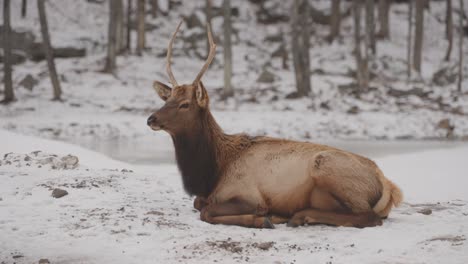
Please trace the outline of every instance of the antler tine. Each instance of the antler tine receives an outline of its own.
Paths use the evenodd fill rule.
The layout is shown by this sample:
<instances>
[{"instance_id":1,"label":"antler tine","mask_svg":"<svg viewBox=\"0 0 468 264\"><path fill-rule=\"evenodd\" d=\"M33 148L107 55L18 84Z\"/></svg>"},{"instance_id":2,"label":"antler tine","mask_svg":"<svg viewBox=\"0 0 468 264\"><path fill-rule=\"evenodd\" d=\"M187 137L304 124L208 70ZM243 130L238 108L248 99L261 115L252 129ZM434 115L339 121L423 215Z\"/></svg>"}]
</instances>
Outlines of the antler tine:
<instances>
[{"instance_id":1,"label":"antler tine","mask_svg":"<svg viewBox=\"0 0 468 264\"><path fill-rule=\"evenodd\" d=\"M209 53L205 63L203 67L199 73L198 74L194 81L194 83L198 83L209 66L213 60L215 56L216 46L216 44L214 43L211 31L211 28L209 23L207 23L208 39L210 47Z\"/></svg>"},{"instance_id":2,"label":"antler tine","mask_svg":"<svg viewBox=\"0 0 468 264\"><path fill-rule=\"evenodd\" d=\"M173 43L179 30L181 25L183 21L181 20L178 25L175 32L174 32L172 37L169 43L168 47L166 60L167 60L166 70L168 75L169 75L170 81L173 86L174 87L178 86L177 82L172 72L171 63L172 53L172 49Z\"/></svg>"}]
</instances>

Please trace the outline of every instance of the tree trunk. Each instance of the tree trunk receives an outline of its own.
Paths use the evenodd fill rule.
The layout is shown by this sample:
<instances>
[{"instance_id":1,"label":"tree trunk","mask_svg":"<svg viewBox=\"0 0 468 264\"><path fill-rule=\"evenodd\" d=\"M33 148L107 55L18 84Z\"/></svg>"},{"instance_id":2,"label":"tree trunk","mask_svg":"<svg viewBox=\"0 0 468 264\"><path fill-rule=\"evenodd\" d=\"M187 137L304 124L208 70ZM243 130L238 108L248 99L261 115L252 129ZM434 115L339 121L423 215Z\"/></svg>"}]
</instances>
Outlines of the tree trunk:
<instances>
[{"instance_id":1,"label":"tree trunk","mask_svg":"<svg viewBox=\"0 0 468 264\"><path fill-rule=\"evenodd\" d=\"M206 23L211 25L212 11L212 1L210 0L206 0L205 11L206 19ZM210 46L209 42L207 39L206 45L206 49L207 55L209 54ZM207 32L206 32L207 34L209 33Z\"/></svg>"},{"instance_id":2,"label":"tree trunk","mask_svg":"<svg viewBox=\"0 0 468 264\"><path fill-rule=\"evenodd\" d=\"M422 48L423 44L424 22L424 4L425 0L415 0L415 10L416 14L415 15L416 19L415 24L415 38L413 54L413 61L414 69L420 73L421 73Z\"/></svg>"},{"instance_id":3,"label":"tree trunk","mask_svg":"<svg viewBox=\"0 0 468 264\"><path fill-rule=\"evenodd\" d=\"M138 19L137 26L137 53L140 57L141 56L144 48L145 48L145 0L137 0L137 21Z\"/></svg>"},{"instance_id":4,"label":"tree trunk","mask_svg":"<svg viewBox=\"0 0 468 264\"><path fill-rule=\"evenodd\" d=\"M463 1L465 0L460 0L460 8L459 25L460 29L459 40L459 57L458 74L458 78L457 89L460 94L462 91L463 70L463 41L464 37L463 26L463 22L464 8Z\"/></svg>"},{"instance_id":5,"label":"tree trunk","mask_svg":"<svg viewBox=\"0 0 468 264\"><path fill-rule=\"evenodd\" d=\"M361 25L360 26L361 14L361 0L353 0L353 11L354 29L354 33L355 51L354 51L356 59L356 77L358 86L360 91L366 91L368 87L368 83L366 71L367 70L366 65L362 57L361 48L361 33L360 29Z\"/></svg>"},{"instance_id":6,"label":"tree trunk","mask_svg":"<svg viewBox=\"0 0 468 264\"><path fill-rule=\"evenodd\" d=\"M453 43L453 27L452 4L452 0L446 0L446 5L447 3L446 10L446 37L448 41L448 46L447 51L445 57L445 61L449 61L450 59Z\"/></svg>"},{"instance_id":7,"label":"tree trunk","mask_svg":"<svg viewBox=\"0 0 468 264\"><path fill-rule=\"evenodd\" d=\"M309 43L309 31L308 20L310 16L309 7L307 0L294 0L291 21L292 19L292 50L295 74L297 93L298 96L308 96L311 92L310 72Z\"/></svg>"},{"instance_id":8,"label":"tree trunk","mask_svg":"<svg viewBox=\"0 0 468 264\"><path fill-rule=\"evenodd\" d=\"M151 0L151 13L153 18L156 18L157 17L158 5L158 0Z\"/></svg>"},{"instance_id":9,"label":"tree trunk","mask_svg":"<svg viewBox=\"0 0 468 264\"><path fill-rule=\"evenodd\" d=\"M4 83L5 87L4 94L4 98L1 103L8 103L14 101L15 99L12 82L12 77L11 54L11 45L10 36L11 32L10 17L10 0L3 0L3 46L3 50L4 56L3 60L4 64Z\"/></svg>"},{"instance_id":10,"label":"tree trunk","mask_svg":"<svg viewBox=\"0 0 468 264\"><path fill-rule=\"evenodd\" d=\"M340 11L340 0L332 0L331 14L330 19L330 32L328 37L327 38L328 41L331 42L338 36L340 35L341 14Z\"/></svg>"},{"instance_id":11,"label":"tree trunk","mask_svg":"<svg viewBox=\"0 0 468 264\"><path fill-rule=\"evenodd\" d=\"M231 9L230 0L223 0L223 6L224 22L223 26L224 36L223 46L224 52L224 93L223 97L225 98L230 97L234 94L231 82L232 76L232 55L231 36L232 32L231 19Z\"/></svg>"},{"instance_id":12,"label":"tree trunk","mask_svg":"<svg viewBox=\"0 0 468 264\"><path fill-rule=\"evenodd\" d=\"M41 28L41 32L43 40L43 46L48 66L50 76L53 88L53 100L61 100L61 95L62 93L54 61L54 57L48 29L47 19L46 15L45 4L45 0L38 0L38 7L40 24Z\"/></svg>"},{"instance_id":13,"label":"tree trunk","mask_svg":"<svg viewBox=\"0 0 468 264\"><path fill-rule=\"evenodd\" d=\"M414 0L408 0L408 26L407 45L407 73L408 79L411 78L412 65L411 61L411 57L412 37L412 28L413 22L412 24L413 10Z\"/></svg>"},{"instance_id":14,"label":"tree trunk","mask_svg":"<svg viewBox=\"0 0 468 264\"><path fill-rule=\"evenodd\" d=\"M129 53L131 50L131 20L132 4L132 0L127 0L127 4L126 23L127 23L126 26L127 26L126 31L127 29L126 36L126 48Z\"/></svg>"},{"instance_id":15,"label":"tree trunk","mask_svg":"<svg viewBox=\"0 0 468 264\"><path fill-rule=\"evenodd\" d=\"M115 21L116 25L116 45L117 53L119 54L123 51L124 47L125 36L124 35L124 31L123 10L123 0L111 0L116 2L116 17Z\"/></svg>"},{"instance_id":16,"label":"tree trunk","mask_svg":"<svg viewBox=\"0 0 468 264\"><path fill-rule=\"evenodd\" d=\"M389 19L390 0L379 0L379 3L378 8L380 29L378 34L377 34L379 38L390 38Z\"/></svg>"},{"instance_id":17,"label":"tree trunk","mask_svg":"<svg viewBox=\"0 0 468 264\"><path fill-rule=\"evenodd\" d=\"M109 73L113 73L116 67L117 40L117 25L116 21L117 17L117 1L109 0L109 14L108 35L107 56L104 71Z\"/></svg>"},{"instance_id":18,"label":"tree trunk","mask_svg":"<svg viewBox=\"0 0 468 264\"><path fill-rule=\"evenodd\" d=\"M366 0L366 42L368 46L371 50L373 55L377 54L376 53L375 29L374 6L374 0Z\"/></svg>"},{"instance_id":19,"label":"tree trunk","mask_svg":"<svg viewBox=\"0 0 468 264\"><path fill-rule=\"evenodd\" d=\"M21 14L22 18L25 18L27 13L27 0L22 0L21 10Z\"/></svg>"}]
</instances>

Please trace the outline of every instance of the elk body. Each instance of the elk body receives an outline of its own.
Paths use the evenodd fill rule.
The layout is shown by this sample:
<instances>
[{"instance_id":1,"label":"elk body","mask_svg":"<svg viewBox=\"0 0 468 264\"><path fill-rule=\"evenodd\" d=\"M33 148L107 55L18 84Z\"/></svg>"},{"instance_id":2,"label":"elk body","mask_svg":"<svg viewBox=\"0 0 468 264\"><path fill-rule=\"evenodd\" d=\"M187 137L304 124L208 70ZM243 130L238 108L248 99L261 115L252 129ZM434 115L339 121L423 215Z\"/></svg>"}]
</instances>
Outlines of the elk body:
<instances>
[{"instance_id":1,"label":"elk body","mask_svg":"<svg viewBox=\"0 0 468 264\"><path fill-rule=\"evenodd\" d=\"M323 224L339 226L368 227L382 224L382 219L386 218L393 206L397 206L402 201L402 194L398 187L385 177L374 162L364 157L345 151L323 145L265 137L253 137L243 134L227 135L217 124L209 109L209 98L201 79L214 57L216 47L209 30L208 37L211 46L207 61L193 83L186 85L179 85L175 79L171 69L171 59L172 45L181 24L180 22L169 44L167 58L167 71L173 88L156 81L154 87L161 99L165 101L165 105L149 117L147 123L153 130L163 130L169 133L175 146L176 158L186 192L196 196L194 205L200 212L201 220L214 224L222 224L261 228L272 228L275 224L288 222L288 226L297 226L305 224Z\"/></svg>"}]
</instances>

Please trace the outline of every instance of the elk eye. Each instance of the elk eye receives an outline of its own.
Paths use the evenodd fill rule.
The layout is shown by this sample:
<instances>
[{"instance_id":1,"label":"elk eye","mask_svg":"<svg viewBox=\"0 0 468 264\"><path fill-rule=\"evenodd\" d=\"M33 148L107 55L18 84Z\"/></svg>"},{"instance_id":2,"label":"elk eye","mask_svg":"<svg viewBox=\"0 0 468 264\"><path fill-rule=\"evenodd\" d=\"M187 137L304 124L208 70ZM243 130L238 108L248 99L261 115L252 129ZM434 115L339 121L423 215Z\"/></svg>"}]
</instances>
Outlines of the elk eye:
<instances>
[{"instance_id":1,"label":"elk eye","mask_svg":"<svg viewBox=\"0 0 468 264\"><path fill-rule=\"evenodd\" d=\"M189 103L187 102L185 102L179 105L179 109L187 109L189 107Z\"/></svg>"}]
</instances>

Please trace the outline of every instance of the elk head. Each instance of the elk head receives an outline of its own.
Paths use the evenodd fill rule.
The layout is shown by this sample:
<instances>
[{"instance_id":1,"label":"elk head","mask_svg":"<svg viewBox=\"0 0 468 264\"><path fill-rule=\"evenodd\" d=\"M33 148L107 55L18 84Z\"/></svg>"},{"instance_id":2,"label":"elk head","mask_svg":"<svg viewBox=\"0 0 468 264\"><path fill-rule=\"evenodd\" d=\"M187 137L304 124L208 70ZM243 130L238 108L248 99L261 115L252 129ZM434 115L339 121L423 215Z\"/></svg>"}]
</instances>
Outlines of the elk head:
<instances>
[{"instance_id":1,"label":"elk head","mask_svg":"<svg viewBox=\"0 0 468 264\"><path fill-rule=\"evenodd\" d=\"M166 70L173 88L161 82L155 81L153 86L160 98L165 101L165 105L149 117L146 124L156 131L163 130L172 135L175 135L185 131L191 131L197 124L197 120L200 120L206 112L209 112L209 98L206 90L201 81L201 78L208 68L215 56L216 44L214 43L209 23L207 24L210 49L207 60L201 70L196 77L192 84L178 85L171 68L172 46L181 25L182 20L178 25L169 43L167 53L167 63Z\"/></svg>"}]
</instances>

